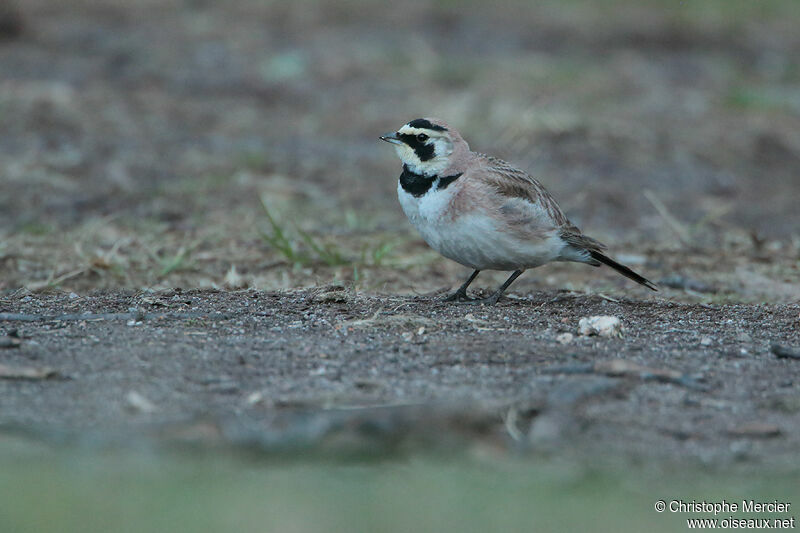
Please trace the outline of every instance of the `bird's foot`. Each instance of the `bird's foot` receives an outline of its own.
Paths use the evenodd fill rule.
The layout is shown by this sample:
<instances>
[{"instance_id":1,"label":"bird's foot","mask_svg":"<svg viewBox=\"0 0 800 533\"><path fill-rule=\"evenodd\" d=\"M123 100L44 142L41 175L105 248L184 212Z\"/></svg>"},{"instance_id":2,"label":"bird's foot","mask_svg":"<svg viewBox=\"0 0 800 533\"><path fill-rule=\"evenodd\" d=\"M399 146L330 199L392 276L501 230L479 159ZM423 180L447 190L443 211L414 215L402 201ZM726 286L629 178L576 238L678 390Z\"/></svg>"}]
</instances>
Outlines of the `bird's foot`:
<instances>
[{"instance_id":1,"label":"bird's foot","mask_svg":"<svg viewBox=\"0 0 800 533\"><path fill-rule=\"evenodd\" d=\"M478 298L470 300L468 303L472 304L481 305L494 306L500 299L502 297L502 293L497 292L485 298Z\"/></svg>"},{"instance_id":2,"label":"bird's foot","mask_svg":"<svg viewBox=\"0 0 800 533\"><path fill-rule=\"evenodd\" d=\"M459 290L448 296L443 299L444 303L445 302L470 303L475 301L475 299L468 296L465 291Z\"/></svg>"},{"instance_id":3,"label":"bird's foot","mask_svg":"<svg viewBox=\"0 0 800 533\"><path fill-rule=\"evenodd\" d=\"M448 302L452 302L471 305L495 305L502 296L503 293L497 292L487 297L481 298L474 298L467 296L466 292L460 292L458 291L446 297L443 301Z\"/></svg>"}]
</instances>

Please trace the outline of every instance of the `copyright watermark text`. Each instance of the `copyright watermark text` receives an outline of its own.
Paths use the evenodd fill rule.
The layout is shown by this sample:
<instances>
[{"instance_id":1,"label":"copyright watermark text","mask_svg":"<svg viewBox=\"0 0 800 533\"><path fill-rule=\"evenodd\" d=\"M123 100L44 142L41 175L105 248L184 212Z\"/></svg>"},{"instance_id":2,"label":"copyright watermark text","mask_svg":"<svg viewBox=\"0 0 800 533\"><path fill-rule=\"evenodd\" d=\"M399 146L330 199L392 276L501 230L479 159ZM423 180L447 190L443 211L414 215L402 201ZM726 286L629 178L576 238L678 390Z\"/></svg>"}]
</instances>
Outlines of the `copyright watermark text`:
<instances>
[{"instance_id":1,"label":"copyright watermark text","mask_svg":"<svg viewBox=\"0 0 800 533\"><path fill-rule=\"evenodd\" d=\"M766 517L757 515L765 513L772 515L790 513L792 503L778 500L764 501L751 500L731 501L726 500L718 501L695 500L685 501L680 499L666 500L660 499L654 502L654 510L659 513L694 514L711 514L715 518L686 518L688 529L794 529L796 525L795 516L779 517ZM735 517L736 513L747 513L748 516Z\"/></svg>"}]
</instances>

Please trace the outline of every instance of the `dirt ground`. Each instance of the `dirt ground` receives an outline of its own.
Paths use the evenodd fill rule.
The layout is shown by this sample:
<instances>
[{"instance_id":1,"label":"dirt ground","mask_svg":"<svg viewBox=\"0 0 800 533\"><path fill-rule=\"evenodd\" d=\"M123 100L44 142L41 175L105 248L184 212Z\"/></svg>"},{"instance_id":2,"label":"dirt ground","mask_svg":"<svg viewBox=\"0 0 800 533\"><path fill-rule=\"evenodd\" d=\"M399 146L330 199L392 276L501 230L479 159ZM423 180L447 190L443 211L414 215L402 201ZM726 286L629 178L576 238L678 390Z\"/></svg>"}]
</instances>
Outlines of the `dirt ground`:
<instances>
[{"instance_id":1,"label":"dirt ground","mask_svg":"<svg viewBox=\"0 0 800 533\"><path fill-rule=\"evenodd\" d=\"M702 305L597 297L550 291L509 299L492 308L444 303L433 297L368 296L335 286L312 290L274 293L255 291L170 291L134 294L113 292L87 297L13 297L2 300L3 309L15 309L0 316L19 344L3 353L4 372L29 370L28 379L0 380L3 407L0 422L4 427L98 439L162 438L206 444L233 443L275 452L303 449L378 455L425 446L441 447L487 445L503 450L604 457L611 453L633 459L722 466L744 461L784 468L796 464L800 410L799 356L778 358L771 345L796 346L800 343L800 305ZM621 338L578 335L579 318L590 315L613 315L624 321Z\"/></svg>"},{"instance_id":2,"label":"dirt ground","mask_svg":"<svg viewBox=\"0 0 800 533\"><path fill-rule=\"evenodd\" d=\"M583 461L653 462L796 469L800 437L800 324L800 62L800 4L794 1L728 2L512 2L494 8L481 2L267 2L27 0L0 6L0 420L3 432L54 440L188 442L212 446L230 443L263 450L382 454L412 448L484 447L505 453L576 457ZM427 249L404 218L394 195L400 162L376 137L418 116L440 116L458 128L474 149L507 159L541 178L576 225L610 246L610 253L661 285L652 295L609 271L555 264L523 275L497 307L458 306L439 302L443 291L460 283L468 272ZM581 317L615 315L625 325L620 338L586 337L577 332ZM504 275L487 273L474 286L486 291Z\"/></svg>"}]
</instances>

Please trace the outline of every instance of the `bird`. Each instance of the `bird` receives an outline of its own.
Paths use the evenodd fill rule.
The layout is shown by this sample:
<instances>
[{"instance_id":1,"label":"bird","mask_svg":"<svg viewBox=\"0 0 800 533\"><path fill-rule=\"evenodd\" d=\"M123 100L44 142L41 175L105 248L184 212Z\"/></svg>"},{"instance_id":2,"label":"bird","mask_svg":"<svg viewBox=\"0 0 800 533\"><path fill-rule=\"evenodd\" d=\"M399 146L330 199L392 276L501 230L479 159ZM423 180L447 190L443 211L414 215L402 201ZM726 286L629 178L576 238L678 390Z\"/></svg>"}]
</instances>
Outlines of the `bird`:
<instances>
[{"instance_id":1,"label":"bird","mask_svg":"<svg viewBox=\"0 0 800 533\"><path fill-rule=\"evenodd\" d=\"M651 281L605 254L606 245L586 235L567 218L553 197L540 182L529 174L500 159L472 151L459 132L442 120L434 118L419 118L410 121L394 132L381 135L380 139L392 144L403 165L397 188L399 201L405 214L429 246L445 257L472 269L472 274L446 301L495 305L508 288L524 271L557 261L582 263L597 267L605 265L622 275L654 291L659 290ZM510 271L508 279L487 298L472 298L467 295L467 289L482 270Z\"/></svg>"}]
</instances>

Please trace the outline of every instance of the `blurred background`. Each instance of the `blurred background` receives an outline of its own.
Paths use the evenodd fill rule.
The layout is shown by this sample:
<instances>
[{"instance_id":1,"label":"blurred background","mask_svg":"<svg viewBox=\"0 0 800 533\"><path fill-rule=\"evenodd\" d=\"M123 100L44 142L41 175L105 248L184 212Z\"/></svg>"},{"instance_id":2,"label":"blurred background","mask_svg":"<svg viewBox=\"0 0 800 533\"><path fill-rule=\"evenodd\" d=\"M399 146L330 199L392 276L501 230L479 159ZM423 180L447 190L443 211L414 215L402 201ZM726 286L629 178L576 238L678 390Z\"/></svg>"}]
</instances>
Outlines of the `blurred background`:
<instances>
[{"instance_id":1,"label":"blurred background","mask_svg":"<svg viewBox=\"0 0 800 533\"><path fill-rule=\"evenodd\" d=\"M419 116L439 116L461 131L474 150L504 158L536 175L554 194L573 221L591 235L612 244L612 252L658 276L687 273L722 286L727 299L782 299L797 274L800 159L800 4L794 0L728 1L625 0L516 2L445 1L371 2L364 0L335 1L79 0L4 0L0 5L0 289L61 287L67 289L158 286L283 288L343 280L364 289L405 293L454 285L464 270L429 251L407 223L395 199L399 160L376 136ZM575 266L555 266L519 281L520 292L543 286L617 288L625 283Z\"/></svg>"}]
</instances>

